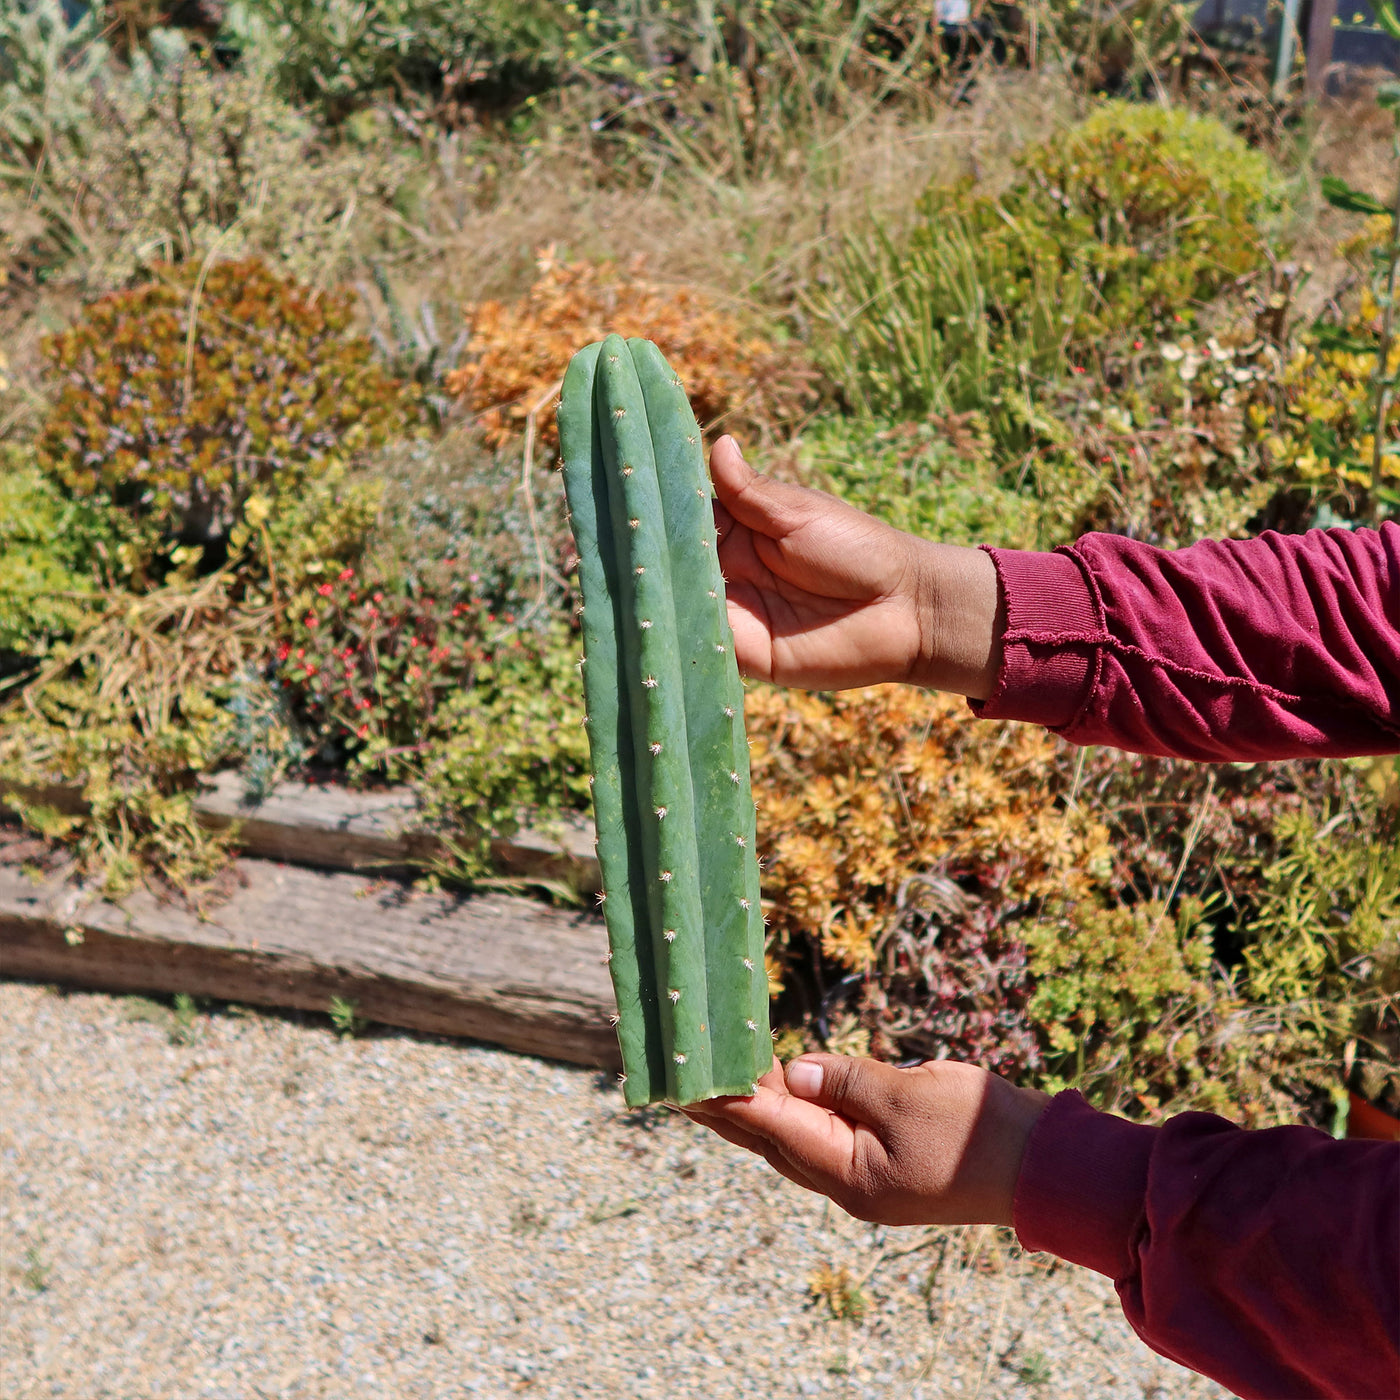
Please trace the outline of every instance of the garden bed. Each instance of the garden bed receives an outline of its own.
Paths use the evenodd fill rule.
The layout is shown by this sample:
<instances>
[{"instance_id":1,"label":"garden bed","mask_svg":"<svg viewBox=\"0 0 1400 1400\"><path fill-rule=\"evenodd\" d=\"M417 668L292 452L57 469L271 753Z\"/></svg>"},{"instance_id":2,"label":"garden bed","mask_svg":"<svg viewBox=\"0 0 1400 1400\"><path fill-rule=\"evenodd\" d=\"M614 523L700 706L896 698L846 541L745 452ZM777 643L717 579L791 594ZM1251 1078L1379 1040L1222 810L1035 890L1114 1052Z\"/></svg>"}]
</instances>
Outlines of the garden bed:
<instances>
[{"instance_id":1,"label":"garden bed","mask_svg":"<svg viewBox=\"0 0 1400 1400\"><path fill-rule=\"evenodd\" d=\"M6 976L110 991L180 993L240 1003L327 1012L338 1006L342 1019L371 1021L438 1034L467 1037L552 1059L608 1068L619 1062L609 1017L615 1005L605 964L606 936L600 921L504 893L463 897L422 892L396 881L243 858L230 870L231 895L206 914L139 890L118 904L95 897L64 874L35 881L14 863L0 863L0 964Z\"/></svg>"}]
</instances>

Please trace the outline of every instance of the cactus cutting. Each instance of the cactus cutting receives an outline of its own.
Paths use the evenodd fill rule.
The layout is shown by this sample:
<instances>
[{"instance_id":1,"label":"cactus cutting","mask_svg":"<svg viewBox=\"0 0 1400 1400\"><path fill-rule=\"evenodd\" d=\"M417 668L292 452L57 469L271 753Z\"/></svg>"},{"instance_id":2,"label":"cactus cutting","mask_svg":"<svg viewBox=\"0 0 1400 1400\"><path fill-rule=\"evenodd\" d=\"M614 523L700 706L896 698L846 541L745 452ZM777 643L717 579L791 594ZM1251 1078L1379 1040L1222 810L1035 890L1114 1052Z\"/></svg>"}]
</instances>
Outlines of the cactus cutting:
<instances>
[{"instance_id":1,"label":"cactus cutting","mask_svg":"<svg viewBox=\"0 0 1400 1400\"><path fill-rule=\"evenodd\" d=\"M611 336L576 353L564 379L558 418L565 483L583 600L584 684L595 818L627 1104L691 1103L722 1094L748 1094L772 1061L753 803L743 713L743 690L733 650L700 432L681 383L654 343Z\"/></svg>"}]
</instances>

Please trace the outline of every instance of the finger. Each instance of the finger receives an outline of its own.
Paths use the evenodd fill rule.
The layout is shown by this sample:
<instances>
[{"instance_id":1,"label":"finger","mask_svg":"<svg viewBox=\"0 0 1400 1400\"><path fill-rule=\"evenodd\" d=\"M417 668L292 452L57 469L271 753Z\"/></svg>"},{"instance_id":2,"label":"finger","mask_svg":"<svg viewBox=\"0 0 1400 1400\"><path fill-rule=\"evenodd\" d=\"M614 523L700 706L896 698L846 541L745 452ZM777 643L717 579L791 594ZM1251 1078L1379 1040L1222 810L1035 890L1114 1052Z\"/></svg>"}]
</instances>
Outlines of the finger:
<instances>
[{"instance_id":1,"label":"finger","mask_svg":"<svg viewBox=\"0 0 1400 1400\"><path fill-rule=\"evenodd\" d=\"M853 1121L879 1128L893 1121L908 1102L909 1081L904 1073L895 1067L873 1059L831 1054L808 1054L796 1058L787 1066L786 1085L792 1095Z\"/></svg>"},{"instance_id":2,"label":"finger","mask_svg":"<svg viewBox=\"0 0 1400 1400\"><path fill-rule=\"evenodd\" d=\"M777 540L801 528L815 515L814 504L822 500L825 494L792 483L782 482L756 472L744 459L736 441L727 434L716 443L710 458L711 474L719 504L737 524Z\"/></svg>"},{"instance_id":3,"label":"finger","mask_svg":"<svg viewBox=\"0 0 1400 1400\"><path fill-rule=\"evenodd\" d=\"M852 1123L827 1109L789 1094L785 1085L774 1089L760 1083L759 1092L751 1097L705 1100L702 1110L771 1144L781 1156L823 1193L852 1183L856 1166L871 1157L883 1157L883 1150L867 1126Z\"/></svg>"},{"instance_id":4,"label":"finger","mask_svg":"<svg viewBox=\"0 0 1400 1400\"><path fill-rule=\"evenodd\" d=\"M820 1186L785 1158L779 1149L759 1136L721 1118L688 1108L683 1111L697 1123L708 1128L727 1141L765 1159L776 1171L803 1188L821 1194L825 1194Z\"/></svg>"}]
</instances>

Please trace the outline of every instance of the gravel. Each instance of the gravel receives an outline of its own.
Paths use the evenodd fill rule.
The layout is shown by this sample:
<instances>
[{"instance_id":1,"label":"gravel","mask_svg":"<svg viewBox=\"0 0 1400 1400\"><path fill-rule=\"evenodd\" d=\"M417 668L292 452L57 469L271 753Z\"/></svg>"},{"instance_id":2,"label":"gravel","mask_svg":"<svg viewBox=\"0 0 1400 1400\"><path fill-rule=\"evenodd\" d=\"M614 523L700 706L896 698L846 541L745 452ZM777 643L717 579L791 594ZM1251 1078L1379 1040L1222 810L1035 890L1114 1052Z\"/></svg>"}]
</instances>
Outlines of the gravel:
<instances>
[{"instance_id":1,"label":"gravel","mask_svg":"<svg viewBox=\"0 0 1400 1400\"><path fill-rule=\"evenodd\" d=\"M1204 1400L1227 1393L1152 1353L1129 1330L1107 1279L1019 1251L1006 1233L987 1229L888 1230L855 1221L674 1112L625 1110L609 1077L475 1045L382 1030L343 1040L323 1021L222 1009L181 1019L153 1002L0 983L0 1392L9 1400L247 1400L251 1397L559 1397L898 1397L1107 1397ZM819 1267L847 1268L870 1302L864 1319L837 1318L807 1290Z\"/></svg>"}]
</instances>

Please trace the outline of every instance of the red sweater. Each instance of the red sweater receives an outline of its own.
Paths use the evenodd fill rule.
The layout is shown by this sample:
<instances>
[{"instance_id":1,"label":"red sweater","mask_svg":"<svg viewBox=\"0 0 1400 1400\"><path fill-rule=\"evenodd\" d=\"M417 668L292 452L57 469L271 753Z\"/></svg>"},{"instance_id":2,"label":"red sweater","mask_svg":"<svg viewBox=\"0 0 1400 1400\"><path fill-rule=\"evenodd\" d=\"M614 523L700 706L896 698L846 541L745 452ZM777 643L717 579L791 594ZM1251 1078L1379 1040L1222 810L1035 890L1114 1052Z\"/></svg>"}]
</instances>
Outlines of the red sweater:
<instances>
[{"instance_id":1,"label":"red sweater","mask_svg":"<svg viewBox=\"0 0 1400 1400\"><path fill-rule=\"evenodd\" d=\"M1033 1129L1015 1196L1014 1225L1025 1248L1048 1251L1113 1277L1128 1320L1148 1346L1250 1398L1400 1398L1400 1144L1338 1140L1305 1126L1248 1132L1213 1114L1190 1112L1151 1128L1091 1109L1076 1092L1057 1095ZM1074 742L1210 761L1400 752L1400 527L1387 523L1378 531L1328 531L1199 544L1172 553L1114 536L1090 535L1054 555L992 550L1006 608L1003 664L994 696L973 708L986 717L1037 721Z\"/></svg>"}]
</instances>

